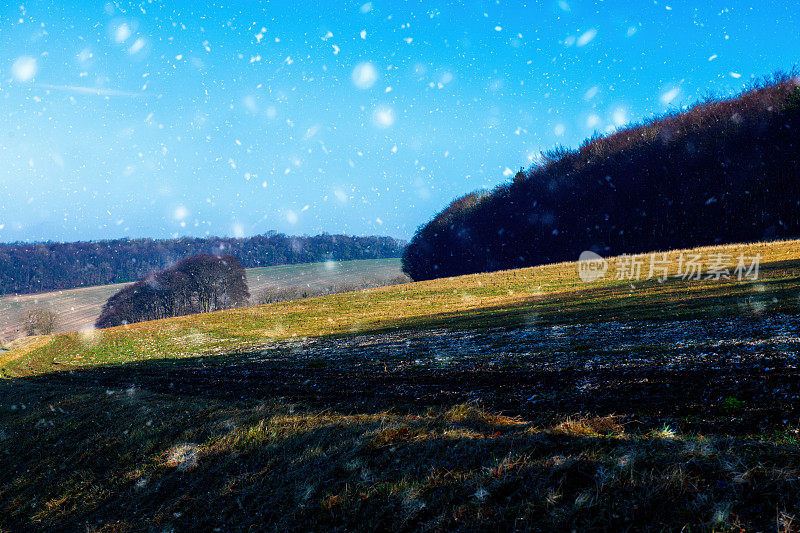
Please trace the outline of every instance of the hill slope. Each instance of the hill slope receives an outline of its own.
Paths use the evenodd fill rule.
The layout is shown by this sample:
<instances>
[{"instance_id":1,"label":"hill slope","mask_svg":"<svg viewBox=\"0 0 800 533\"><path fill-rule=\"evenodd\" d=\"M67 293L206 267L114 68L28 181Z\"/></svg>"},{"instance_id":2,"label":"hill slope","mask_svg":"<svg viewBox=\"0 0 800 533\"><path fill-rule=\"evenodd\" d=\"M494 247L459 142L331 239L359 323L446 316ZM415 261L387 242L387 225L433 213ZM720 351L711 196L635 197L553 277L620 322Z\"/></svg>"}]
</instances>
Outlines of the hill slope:
<instances>
[{"instance_id":1,"label":"hill slope","mask_svg":"<svg viewBox=\"0 0 800 533\"><path fill-rule=\"evenodd\" d=\"M612 258L605 279L582 283L575 262L459 277L138 324L91 333L28 339L0 358L0 453L0 529L177 530L268 530L329 529L498 530L680 529L749 530L786 529L800 513L800 442L800 370L796 367L800 346L800 241L704 248L667 256L667 280L637 280L624 275L632 258ZM737 258L761 256L758 279L684 279L676 276L689 256Z\"/></svg>"},{"instance_id":2,"label":"hill slope","mask_svg":"<svg viewBox=\"0 0 800 533\"><path fill-rule=\"evenodd\" d=\"M49 337L45 346L0 369L10 375L25 375L92 365L152 359L190 357L253 350L280 340L375 333L407 329L514 327L534 323L581 323L614 320L622 321L754 313L769 309L793 311L800 307L798 277L800 266L800 241L780 242L700 248L689 252L671 251L668 262L670 277L665 283L655 279L636 282L609 276L587 284L579 279L577 263L563 263L506 271L435 280L334 295L140 323L101 330ZM760 256L760 277L757 281L729 279L699 281L677 278L680 257L699 253L707 259L721 254L732 259L743 253ZM609 259L609 274L627 260L626 256Z\"/></svg>"},{"instance_id":3,"label":"hill slope","mask_svg":"<svg viewBox=\"0 0 800 533\"><path fill-rule=\"evenodd\" d=\"M674 249L728 242L744 242L800 236L800 113L800 90L797 77L780 75L733 98L703 102L687 110L628 127L607 136L588 139L578 150L557 149L543 156L542 163L489 193L474 193L458 199L426 225L419 229L404 252L404 270L416 280L498 270L576 259L586 249L605 256L659 249Z\"/></svg>"}]
</instances>

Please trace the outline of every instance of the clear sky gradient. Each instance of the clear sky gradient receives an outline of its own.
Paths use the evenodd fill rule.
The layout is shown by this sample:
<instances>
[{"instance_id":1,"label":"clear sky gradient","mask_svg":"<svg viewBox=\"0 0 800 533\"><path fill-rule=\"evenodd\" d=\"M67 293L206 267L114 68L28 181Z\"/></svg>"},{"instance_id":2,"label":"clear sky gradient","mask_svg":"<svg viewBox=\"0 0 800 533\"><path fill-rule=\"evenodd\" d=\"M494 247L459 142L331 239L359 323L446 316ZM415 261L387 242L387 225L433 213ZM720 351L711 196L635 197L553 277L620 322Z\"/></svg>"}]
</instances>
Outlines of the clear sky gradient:
<instances>
[{"instance_id":1,"label":"clear sky gradient","mask_svg":"<svg viewBox=\"0 0 800 533\"><path fill-rule=\"evenodd\" d=\"M371 2L226 2L228 7L193 1L77 2L25 2L0 9L0 242L215 235L248 236L273 229L290 234L340 233L389 235L406 238L457 195L506 182L520 166L530 166L540 152L559 144L575 146L588 136L692 103L708 95L732 95L756 78L793 66L800 58L800 1L670 1L414 2L375 0Z\"/></svg>"}]
</instances>

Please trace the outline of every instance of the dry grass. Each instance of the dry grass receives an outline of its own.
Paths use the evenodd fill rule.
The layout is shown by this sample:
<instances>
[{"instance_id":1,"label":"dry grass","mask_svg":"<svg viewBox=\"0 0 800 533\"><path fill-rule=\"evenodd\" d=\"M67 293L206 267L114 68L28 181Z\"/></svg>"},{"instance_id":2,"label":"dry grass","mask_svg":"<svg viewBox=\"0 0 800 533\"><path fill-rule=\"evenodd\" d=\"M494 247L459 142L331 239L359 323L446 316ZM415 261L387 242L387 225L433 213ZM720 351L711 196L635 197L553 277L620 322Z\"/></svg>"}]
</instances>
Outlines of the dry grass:
<instances>
[{"instance_id":1,"label":"dry grass","mask_svg":"<svg viewBox=\"0 0 800 533\"><path fill-rule=\"evenodd\" d=\"M407 412L390 411L347 413L272 402L222 402L129 389L76 391L20 385L0 390L0 415L5 465L0 477L0 527L15 529L87 529L91 531L125 531L147 529L259 529L458 530L531 528L548 530L641 528L661 530L687 525L696 530L791 529L800 508L799 455L789 453L796 448L775 440L731 439L721 435L665 437L653 432L625 432L613 418L574 419L552 426L512 419L472 404Z\"/></svg>"},{"instance_id":2,"label":"dry grass","mask_svg":"<svg viewBox=\"0 0 800 533\"><path fill-rule=\"evenodd\" d=\"M619 418L612 415L600 417L587 417L574 419L570 418L559 424L553 429L553 433L578 437L619 436L624 436L624 425L620 422Z\"/></svg>"}]
</instances>

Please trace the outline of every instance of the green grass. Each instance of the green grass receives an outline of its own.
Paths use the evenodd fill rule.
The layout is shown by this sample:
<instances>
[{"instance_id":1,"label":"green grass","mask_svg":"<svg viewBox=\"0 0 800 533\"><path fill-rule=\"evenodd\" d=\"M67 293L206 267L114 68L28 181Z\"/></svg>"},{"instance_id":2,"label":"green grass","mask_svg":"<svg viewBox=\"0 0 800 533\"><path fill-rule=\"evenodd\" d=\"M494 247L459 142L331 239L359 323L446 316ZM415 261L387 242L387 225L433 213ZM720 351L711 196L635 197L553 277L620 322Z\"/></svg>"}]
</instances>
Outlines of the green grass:
<instances>
[{"instance_id":1,"label":"green grass","mask_svg":"<svg viewBox=\"0 0 800 533\"><path fill-rule=\"evenodd\" d=\"M608 279L585 285L573 263L409 284L139 324L102 331L26 339L0 355L0 530L81 530L98 531L179 530L590 530L795 530L800 519L800 375L793 358L796 333L769 321L800 312L800 242L708 248L763 255L758 281L627 281ZM691 335L746 324L733 349ZM671 345L657 335L681 327L699 345ZM543 342L522 355L513 352L527 331L541 331ZM605 346L615 329L629 331L630 345ZM570 339L592 324L600 329Z\"/></svg>"}]
</instances>

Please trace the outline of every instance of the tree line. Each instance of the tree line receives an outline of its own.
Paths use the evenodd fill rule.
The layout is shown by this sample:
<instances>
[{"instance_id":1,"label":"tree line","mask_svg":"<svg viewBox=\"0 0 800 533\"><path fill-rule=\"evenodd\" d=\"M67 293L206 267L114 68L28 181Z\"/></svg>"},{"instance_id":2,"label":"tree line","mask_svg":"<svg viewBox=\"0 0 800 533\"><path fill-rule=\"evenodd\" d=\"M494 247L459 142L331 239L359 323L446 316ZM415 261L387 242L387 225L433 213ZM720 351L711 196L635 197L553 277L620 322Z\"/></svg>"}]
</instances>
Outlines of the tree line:
<instances>
[{"instance_id":1,"label":"tree line","mask_svg":"<svg viewBox=\"0 0 800 533\"><path fill-rule=\"evenodd\" d=\"M183 238L164 240L142 239L124 239L100 241L64 243L47 242L30 244L22 243L0 244L0 294L42 292L86 286L135 281L187 257L200 254L228 254L236 256L245 268L335 260L373 259L399 257L405 242L388 237L374 236L364 237L322 234L315 236L292 237L274 232L247 238Z\"/></svg>"},{"instance_id":2,"label":"tree line","mask_svg":"<svg viewBox=\"0 0 800 533\"><path fill-rule=\"evenodd\" d=\"M180 261L172 266L129 285L108 299L96 323L96 327L103 328L138 322L212 311L240 306L247 303L249 295L244 268L237 258L231 255L200 254Z\"/></svg>"},{"instance_id":3,"label":"tree line","mask_svg":"<svg viewBox=\"0 0 800 533\"><path fill-rule=\"evenodd\" d=\"M490 192L479 191L457 199L416 232L403 254L403 270L415 280L507 269L577 259L582 250L590 250L605 256L733 242L747 242L800 236L800 80L794 72L759 81L733 99L709 99L681 112L673 112L586 142L576 150L558 148L542 155L540 163Z\"/></svg>"}]
</instances>

